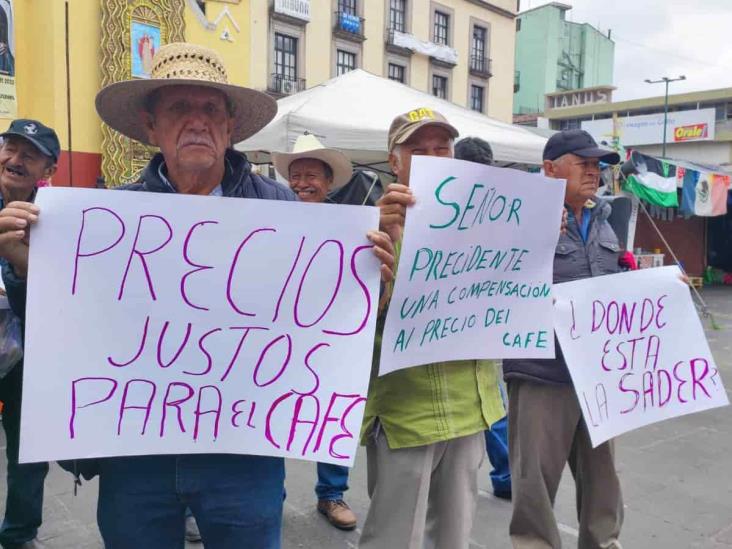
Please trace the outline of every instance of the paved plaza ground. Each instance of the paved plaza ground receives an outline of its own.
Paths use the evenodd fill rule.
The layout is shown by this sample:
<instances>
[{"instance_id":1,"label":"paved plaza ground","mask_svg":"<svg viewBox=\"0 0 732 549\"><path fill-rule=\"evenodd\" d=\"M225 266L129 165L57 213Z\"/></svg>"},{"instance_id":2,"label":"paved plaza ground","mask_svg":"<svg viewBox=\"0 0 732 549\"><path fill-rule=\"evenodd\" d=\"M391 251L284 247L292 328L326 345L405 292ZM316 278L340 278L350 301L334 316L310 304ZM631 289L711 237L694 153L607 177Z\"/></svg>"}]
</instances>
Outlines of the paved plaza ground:
<instances>
[{"instance_id":1,"label":"paved plaza ground","mask_svg":"<svg viewBox=\"0 0 732 549\"><path fill-rule=\"evenodd\" d=\"M660 423L622 436L617 441L617 463L624 493L626 519L621 538L626 549L711 549L732 548L732 409L723 408ZM71 476L53 465L46 486L44 525L39 536L49 549L96 549L102 546L95 519L97 482L87 483L74 498ZM287 497L284 522L284 548L344 549L357 547L359 530L348 533L335 530L315 511L315 467L312 463L289 461L287 465ZM492 497L488 475L490 467L487 461L481 472L480 499L470 549L509 549L508 531L511 503ZM715 331L705 322L708 338L729 393L732 394L732 288L711 288L702 292L721 329ZM576 547L577 523L574 508L574 492L571 477L567 469L557 499L556 511L565 547ZM346 498L362 522L367 509L365 453L361 450L351 476L351 487ZM0 501L4 502L5 486L0 486ZM189 544L188 549L201 548L201 544ZM5 470L3 453L1 470Z\"/></svg>"}]
</instances>

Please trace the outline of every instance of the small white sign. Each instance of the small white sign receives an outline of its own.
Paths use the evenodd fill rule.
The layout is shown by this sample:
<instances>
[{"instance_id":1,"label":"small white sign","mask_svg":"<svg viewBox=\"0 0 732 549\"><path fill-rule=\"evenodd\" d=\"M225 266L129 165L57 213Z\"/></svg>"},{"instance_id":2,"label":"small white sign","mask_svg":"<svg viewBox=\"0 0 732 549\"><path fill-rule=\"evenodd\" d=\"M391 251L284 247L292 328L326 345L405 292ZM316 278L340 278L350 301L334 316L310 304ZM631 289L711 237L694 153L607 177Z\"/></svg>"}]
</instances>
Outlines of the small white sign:
<instances>
[{"instance_id":1,"label":"small white sign","mask_svg":"<svg viewBox=\"0 0 732 549\"><path fill-rule=\"evenodd\" d=\"M310 21L310 0L275 0L274 7L274 12L283 14L306 21Z\"/></svg>"},{"instance_id":2,"label":"small white sign","mask_svg":"<svg viewBox=\"0 0 732 549\"><path fill-rule=\"evenodd\" d=\"M594 447L622 433L666 419L727 405L729 401L686 284L680 280L680 269L670 266L592 278L556 285L554 289L556 331Z\"/></svg>"}]
</instances>

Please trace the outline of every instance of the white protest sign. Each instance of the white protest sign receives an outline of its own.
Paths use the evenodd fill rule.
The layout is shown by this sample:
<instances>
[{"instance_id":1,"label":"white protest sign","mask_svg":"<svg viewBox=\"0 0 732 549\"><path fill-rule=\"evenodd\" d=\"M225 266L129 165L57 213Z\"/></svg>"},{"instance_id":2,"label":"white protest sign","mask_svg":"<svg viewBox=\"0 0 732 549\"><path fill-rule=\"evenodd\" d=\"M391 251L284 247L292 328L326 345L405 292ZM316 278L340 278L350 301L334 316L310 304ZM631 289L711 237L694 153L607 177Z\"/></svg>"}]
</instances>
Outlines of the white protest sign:
<instances>
[{"instance_id":1,"label":"white protest sign","mask_svg":"<svg viewBox=\"0 0 732 549\"><path fill-rule=\"evenodd\" d=\"M172 453L233 453L283 456L350 465L355 454L370 374L380 269L365 234L378 226L378 210L366 207L99 190L42 189L36 201L42 212L31 236L21 444L21 462L91 457Z\"/></svg>"},{"instance_id":2,"label":"white protest sign","mask_svg":"<svg viewBox=\"0 0 732 549\"><path fill-rule=\"evenodd\" d=\"M554 286L556 331L594 447L622 433L669 418L727 405L728 399L686 284L679 279L680 273L678 267L663 267L586 279Z\"/></svg>"},{"instance_id":3,"label":"white protest sign","mask_svg":"<svg viewBox=\"0 0 732 549\"><path fill-rule=\"evenodd\" d=\"M396 281L386 320L381 351L380 375L407 367L448 360L527 357L554 358L551 291L553 259L560 229L565 182L515 170L496 168L458 160L430 157L413 157L410 182L416 201L407 213Z\"/></svg>"}]
</instances>

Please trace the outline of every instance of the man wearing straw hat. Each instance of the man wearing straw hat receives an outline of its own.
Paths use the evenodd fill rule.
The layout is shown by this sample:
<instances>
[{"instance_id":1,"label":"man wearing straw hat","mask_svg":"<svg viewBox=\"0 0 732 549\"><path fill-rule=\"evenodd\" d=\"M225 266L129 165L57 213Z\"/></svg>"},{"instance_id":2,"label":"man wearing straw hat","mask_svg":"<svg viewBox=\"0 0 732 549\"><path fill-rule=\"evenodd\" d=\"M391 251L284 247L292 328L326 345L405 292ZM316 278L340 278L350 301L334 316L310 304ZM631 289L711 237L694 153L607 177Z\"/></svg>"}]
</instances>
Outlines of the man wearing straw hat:
<instances>
[{"instance_id":1,"label":"man wearing straw hat","mask_svg":"<svg viewBox=\"0 0 732 549\"><path fill-rule=\"evenodd\" d=\"M352 165L346 155L337 150L325 148L313 134L305 134L297 138L291 153L273 152L272 161L277 172L288 181L290 187L298 196L301 201L314 203L329 202L328 193L344 186L350 179L353 173Z\"/></svg>"},{"instance_id":2,"label":"man wearing straw hat","mask_svg":"<svg viewBox=\"0 0 732 549\"><path fill-rule=\"evenodd\" d=\"M273 152L272 161L277 172L288 181L290 187L303 202L318 203L329 202L328 193L341 187L349 181L353 172L351 162L341 151L326 148L313 134L306 134L298 137L291 153ZM315 489L318 500L317 509L334 527L345 530L353 530L357 524L356 516L343 499L344 493L348 488L349 467L325 463L317 463L318 480Z\"/></svg>"},{"instance_id":3,"label":"man wearing straw hat","mask_svg":"<svg viewBox=\"0 0 732 549\"><path fill-rule=\"evenodd\" d=\"M232 143L246 139L266 125L275 116L277 105L267 94L229 84L225 68L216 51L190 44L170 44L161 48L154 58L151 79L118 82L101 90L96 99L97 112L108 125L134 140L161 148L143 171L140 180L125 189L135 191L281 200L297 200L293 192L273 181L253 174L245 156L231 149ZM113 549L178 549L184 546L184 514L187 506L194 513L205 545L215 549L253 548L276 549L280 547L284 473L283 458L250 455L196 454L105 458L81 465L87 477L99 473L98 523L106 547ZM0 241L18 239L17 222L35 223L39 208L27 203L16 201L0 212ZM382 278L391 280L393 261L392 244L384 233L374 232L368 235L382 264ZM27 245L23 259L18 261L21 269L27 268Z\"/></svg>"}]
</instances>

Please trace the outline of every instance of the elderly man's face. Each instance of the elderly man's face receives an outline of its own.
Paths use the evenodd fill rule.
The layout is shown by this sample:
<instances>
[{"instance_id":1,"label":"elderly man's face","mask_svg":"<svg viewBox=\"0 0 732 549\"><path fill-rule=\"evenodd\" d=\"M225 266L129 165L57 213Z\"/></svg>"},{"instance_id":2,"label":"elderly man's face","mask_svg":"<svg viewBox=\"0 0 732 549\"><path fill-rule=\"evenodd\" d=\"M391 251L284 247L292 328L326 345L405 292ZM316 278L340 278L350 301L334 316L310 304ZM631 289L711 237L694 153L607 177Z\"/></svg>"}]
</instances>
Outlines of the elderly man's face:
<instances>
[{"instance_id":1,"label":"elderly man's face","mask_svg":"<svg viewBox=\"0 0 732 549\"><path fill-rule=\"evenodd\" d=\"M324 163L318 159L306 158L302 158L292 162L289 167L289 184L292 190L297 194L301 201L308 202L323 202L326 198L329 189L332 184L332 176L330 179L326 174L326 168Z\"/></svg>"},{"instance_id":2,"label":"elderly man's face","mask_svg":"<svg viewBox=\"0 0 732 549\"><path fill-rule=\"evenodd\" d=\"M585 158L569 153L554 161L544 161L544 168L547 176L567 180L565 195L565 203L570 204L581 204L595 196L599 186L600 171L598 158Z\"/></svg>"},{"instance_id":3,"label":"elderly man's face","mask_svg":"<svg viewBox=\"0 0 732 549\"><path fill-rule=\"evenodd\" d=\"M404 185L409 185L410 171L412 156L418 155L444 157L453 157L453 145L450 133L442 126L427 125L416 132L404 143L397 147L397 151L389 154L389 161L391 168L396 177L398 182Z\"/></svg>"},{"instance_id":4,"label":"elderly man's face","mask_svg":"<svg viewBox=\"0 0 732 549\"><path fill-rule=\"evenodd\" d=\"M175 171L204 171L223 163L225 152L230 143L233 126L233 117L228 113L225 95L217 90L200 86L169 86L161 89L152 113L147 114L147 128L150 142L160 148L169 169Z\"/></svg>"},{"instance_id":5,"label":"elderly man's face","mask_svg":"<svg viewBox=\"0 0 732 549\"><path fill-rule=\"evenodd\" d=\"M7 136L0 148L0 187L5 195L9 194L16 197L25 199L30 196L39 180L50 178L56 170L56 163L50 158L46 156L34 145L29 141L21 137Z\"/></svg>"}]
</instances>

